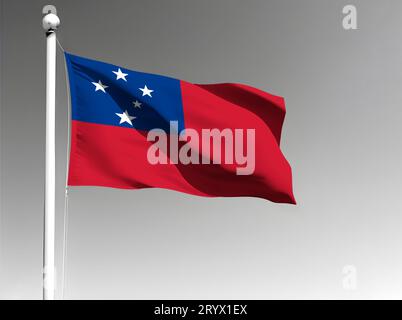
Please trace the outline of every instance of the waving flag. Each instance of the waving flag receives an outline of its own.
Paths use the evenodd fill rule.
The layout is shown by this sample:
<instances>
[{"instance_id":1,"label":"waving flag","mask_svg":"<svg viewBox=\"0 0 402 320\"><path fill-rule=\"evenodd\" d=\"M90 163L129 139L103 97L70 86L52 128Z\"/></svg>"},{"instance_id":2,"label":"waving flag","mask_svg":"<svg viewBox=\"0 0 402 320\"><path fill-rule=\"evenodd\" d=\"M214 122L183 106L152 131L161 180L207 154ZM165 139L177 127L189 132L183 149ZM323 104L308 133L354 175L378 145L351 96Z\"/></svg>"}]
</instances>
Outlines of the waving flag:
<instances>
[{"instance_id":1,"label":"waving flag","mask_svg":"<svg viewBox=\"0 0 402 320\"><path fill-rule=\"evenodd\" d=\"M281 130L285 114L284 99L245 85L231 83L199 85L163 76L132 71L122 67L65 53L69 77L72 109L71 146L68 185L73 186L100 186L130 189L159 187L201 196L221 197L248 196L261 197L275 202L294 203L291 169L280 149Z\"/></svg>"}]
</instances>

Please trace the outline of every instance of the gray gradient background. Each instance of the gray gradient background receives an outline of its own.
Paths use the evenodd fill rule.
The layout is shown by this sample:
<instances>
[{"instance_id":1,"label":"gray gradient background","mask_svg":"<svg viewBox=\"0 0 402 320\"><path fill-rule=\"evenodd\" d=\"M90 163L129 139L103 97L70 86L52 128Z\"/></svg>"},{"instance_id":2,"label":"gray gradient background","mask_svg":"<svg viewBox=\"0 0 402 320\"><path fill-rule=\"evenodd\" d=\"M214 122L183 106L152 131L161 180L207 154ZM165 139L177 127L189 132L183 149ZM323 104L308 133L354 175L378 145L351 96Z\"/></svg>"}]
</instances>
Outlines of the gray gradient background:
<instances>
[{"instance_id":1,"label":"gray gradient background","mask_svg":"<svg viewBox=\"0 0 402 320\"><path fill-rule=\"evenodd\" d=\"M285 97L288 111L283 133L282 148L293 169L297 206L281 205L254 198L208 199L159 189L134 191L94 188L75 188L70 190L70 200L66 298L257 298L402 298L402 181L401 162L402 80L401 1L282 0L272 1L243 0L191 1L54 1L63 24L57 35L67 51L134 69L168 75L194 82L242 82ZM41 25L43 1L3 0L1 10L1 160L0 298L41 298L42 241L45 121L45 38ZM67 101L62 55L58 51L57 125L57 269L61 267L62 230ZM358 31L345 31L342 27L342 7L350 2L358 8ZM342 288L342 267L351 264L357 268L357 290L349 291ZM60 276L57 293L60 297Z\"/></svg>"}]
</instances>

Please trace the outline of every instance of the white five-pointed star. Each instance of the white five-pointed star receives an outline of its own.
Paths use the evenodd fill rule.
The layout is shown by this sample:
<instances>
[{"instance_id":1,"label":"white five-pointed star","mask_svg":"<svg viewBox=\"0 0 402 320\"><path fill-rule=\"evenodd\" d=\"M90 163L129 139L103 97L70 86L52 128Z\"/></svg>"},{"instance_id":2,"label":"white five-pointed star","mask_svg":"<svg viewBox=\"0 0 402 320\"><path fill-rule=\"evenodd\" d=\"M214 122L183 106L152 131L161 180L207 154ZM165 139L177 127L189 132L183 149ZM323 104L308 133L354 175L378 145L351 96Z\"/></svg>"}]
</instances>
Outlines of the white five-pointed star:
<instances>
[{"instance_id":1,"label":"white five-pointed star","mask_svg":"<svg viewBox=\"0 0 402 320\"><path fill-rule=\"evenodd\" d=\"M126 76L128 75L127 73L123 73L119 67L118 70L119 71L112 71L116 76L116 80L122 79L127 82Z\"/></svg>"},{"instance_id":2,"label":"white five-pointed star","mask_svg":"<svg viewBox=\"0 0 402 320\"><path fill-rule=\"evenodd\" d=\"M125 112L121 113L116 113L116 115L120 117L120 122L119 124L125 123L126 122L130 124L132 127L133 125L131 120L135 119L137 117L132 116L131 117L126 109Z\"/></svg>"},{"instance_id":3,"label":"white five-pointed star","mask_svg":"<svg viewBox=\"0 0 402 320\"><path fill-rule=\"evenodd\" d=\"M140 103L137 99L136 101L132 102L134 106L134 108L141 108L142 103Z\"/></svg>"},{"instance_id":4,"label":"white five-pointed star","mask_svg":"<svg viewBox=\"0 0 402 320\"><path fill-rule=\"evenodd\" d=\"M154 90L149 89L145 84L144 88L139 88L139 90L141 90L143 94L141 95L144 96L149 95L147 96L152 97L151 94Z\"/></svg>"},{"instance_id":5,"label":"white five-pointed star","mask_svg":"<svg viewBox=\"0 0 402 320\"><path fill-rule=\"evenodd\" d=\"M92 83L95 87L95 91L101 90L102 91L105 93L106 93L105 89L109 87L103 84L102 83L100 79L98 82L92 82Z\"/></svg>"}]
</instances>

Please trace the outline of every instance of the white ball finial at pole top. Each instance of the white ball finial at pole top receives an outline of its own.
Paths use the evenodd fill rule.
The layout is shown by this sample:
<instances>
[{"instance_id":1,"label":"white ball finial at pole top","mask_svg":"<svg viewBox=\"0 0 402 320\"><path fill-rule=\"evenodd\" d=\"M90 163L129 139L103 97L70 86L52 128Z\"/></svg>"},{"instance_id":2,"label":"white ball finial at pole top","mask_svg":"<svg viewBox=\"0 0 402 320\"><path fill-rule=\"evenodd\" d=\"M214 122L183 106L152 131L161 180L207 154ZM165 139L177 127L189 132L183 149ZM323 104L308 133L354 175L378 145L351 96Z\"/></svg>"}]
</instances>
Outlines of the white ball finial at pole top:
<instances>
[{"instance_id":1,"label":"white ball finial at pole top","mask_svg":"<svg viewBox=\"0 0 402 320\"><path fill-rule=\"evenodd\" d=\"M54 5L47 5L43 7L42 13L47 14L43 17L42 24L43 28L47 31L53 31L57 29L60 24L60 20L58 16L57 15L57 11Z\"/></svg>"}]
</instances>

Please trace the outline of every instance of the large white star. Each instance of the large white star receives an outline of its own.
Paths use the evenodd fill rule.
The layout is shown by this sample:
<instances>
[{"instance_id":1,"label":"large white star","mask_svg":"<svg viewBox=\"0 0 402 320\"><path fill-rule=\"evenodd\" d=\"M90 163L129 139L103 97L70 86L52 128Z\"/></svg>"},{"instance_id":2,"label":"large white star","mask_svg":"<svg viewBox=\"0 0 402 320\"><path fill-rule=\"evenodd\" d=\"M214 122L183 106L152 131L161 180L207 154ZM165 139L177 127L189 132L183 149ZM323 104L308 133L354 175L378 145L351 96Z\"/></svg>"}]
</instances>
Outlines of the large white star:
<instances>
[{"instance_id":1,"label":"large white star","mask_svg":"<svg viewBox=\"0 0 402 320\"><path fill-rule=\"evenodd\" d=\"M92 83L95 87L95 91L101 90L102 91L105 93L106 93L105 89L109 87L103 84L102 83L100 79L98 82L92 82Z\"/></svg>"},{"instance_id":2,"label":"large white star","mask_svg":"<svg viewBox=\"0 0 402 320\"><path fill-rule=\"evenodd\" d=\"M134 106L134 108L141 108L142 103L140 103L137 99L136 101L132 102Z\"/></svg>"},{"instance_id":3,"label":"large white star","mask_svg":"<svg viewBox=\"0 0 402 320\"><path fill-rule=\"evenodd\" d=\"M131 117L126 109L125 112L121 113L116 113L116 115L120 117L120 122L119 124L125 123L126 122L130 124L132 127L133 125L131 120L135 119L137 117L132 116Z\"/></svg>"},{"instance_id":4,"label":"large white star","mask_svg":"<svg viewBox=\"0 0 402 320\"><path fill-rule=\"evenodd\" d=\"M129 74L127 74L122 72L120 68L118 68L118 71L112 71L116 76L116 80L122 79L127 82L126 76Z\"/></svg>"},{"instance_id":5,"label":"large white star","mask_svg":"<svg viewBox=\"0 0 402 320\"><path fill-rule=\"evenodd\" d=\"M141 90L143 94L141 95L144 96L149 95L147 96L152 97L151 94L154 90L149 89L145 84L144 88L139 88L139 90Z\"/></svg>"}]
</instances>

